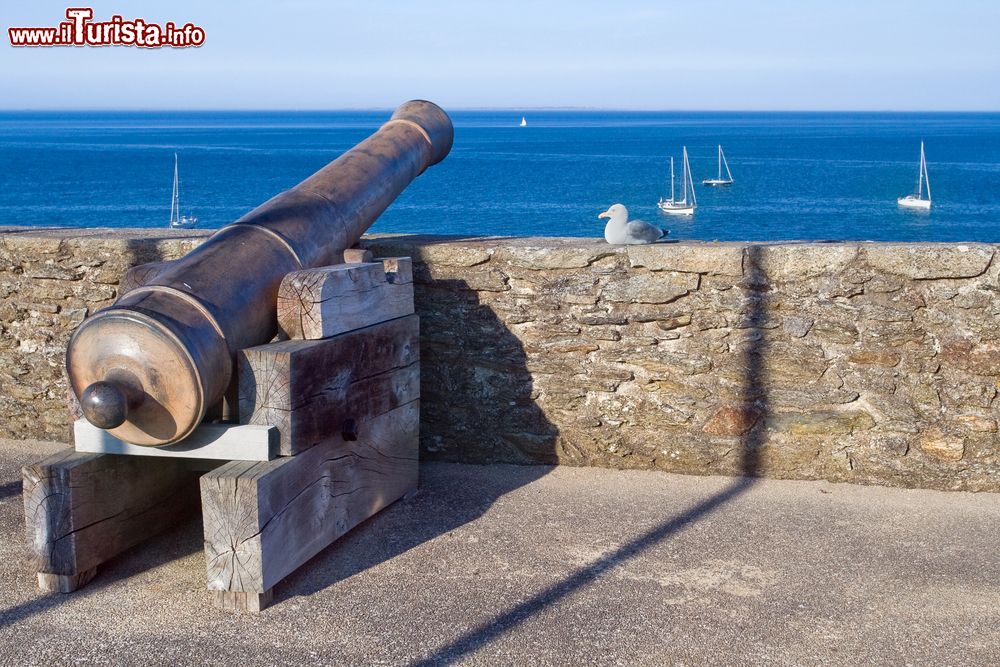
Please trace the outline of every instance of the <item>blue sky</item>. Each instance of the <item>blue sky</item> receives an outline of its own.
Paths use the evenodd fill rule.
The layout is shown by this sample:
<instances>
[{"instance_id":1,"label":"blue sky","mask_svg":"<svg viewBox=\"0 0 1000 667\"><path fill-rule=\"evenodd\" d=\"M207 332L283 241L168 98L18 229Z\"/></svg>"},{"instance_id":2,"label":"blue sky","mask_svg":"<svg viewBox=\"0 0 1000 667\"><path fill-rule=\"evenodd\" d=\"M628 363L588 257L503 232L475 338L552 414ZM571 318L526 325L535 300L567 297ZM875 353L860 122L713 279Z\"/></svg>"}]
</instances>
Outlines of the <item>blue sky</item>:
<instances>
[{"instance_id":1,"label":"blue sky","mask_svg":"<svg viewBox=\"0 0 1000 667\"><path fill-rule=\"evenodd\" d=\"M66 2L0 0L0 108L313 109L391 107L408 98L425 97L448 107L587 107L640 109L829 110L1000 110L1000 1L871 1L697 0L683 2L503 1L490 2L429 0L345 2L311 0L222 2L175 0L168 2L95 2L97 20L117 13L161 23L190 21L206 28L207 43L199 49L73 48L12 48L6 38L7 26L54 26L64 17Z\"/></svg>"}]
</instances>

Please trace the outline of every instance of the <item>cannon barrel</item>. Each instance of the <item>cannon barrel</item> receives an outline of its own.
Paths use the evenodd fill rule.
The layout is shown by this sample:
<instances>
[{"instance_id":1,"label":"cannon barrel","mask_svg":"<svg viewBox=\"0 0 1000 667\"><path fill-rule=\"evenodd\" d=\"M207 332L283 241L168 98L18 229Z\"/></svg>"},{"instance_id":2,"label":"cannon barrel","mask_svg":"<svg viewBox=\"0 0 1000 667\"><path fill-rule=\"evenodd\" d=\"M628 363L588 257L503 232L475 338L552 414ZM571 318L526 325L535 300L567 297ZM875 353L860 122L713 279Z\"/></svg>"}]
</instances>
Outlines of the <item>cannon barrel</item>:
<instances>
[{"instance_id":1,"label":"cannon barrel","mask_svg":"<svg viewBox=\"0 0 1000 667\"><path fill-rule=\"evenodd\" d=\"M432 103L418 100L404 103L378 131L293 188L279 194L221 230L185 256L168 264L145 284L122 294L116 303L85 320L72 336L67 351L67 374L86 418L94 425L111 431L118 438L138 445L163 446L184 439L204 419L207 410L221 400L232 380L236 351L270 341L277 333L276 296L282 278L291 271L342 262L342 252L353 245L395 198L414 178L449 154L454 132L448 114Z\"/></svg>"}]
</instances>

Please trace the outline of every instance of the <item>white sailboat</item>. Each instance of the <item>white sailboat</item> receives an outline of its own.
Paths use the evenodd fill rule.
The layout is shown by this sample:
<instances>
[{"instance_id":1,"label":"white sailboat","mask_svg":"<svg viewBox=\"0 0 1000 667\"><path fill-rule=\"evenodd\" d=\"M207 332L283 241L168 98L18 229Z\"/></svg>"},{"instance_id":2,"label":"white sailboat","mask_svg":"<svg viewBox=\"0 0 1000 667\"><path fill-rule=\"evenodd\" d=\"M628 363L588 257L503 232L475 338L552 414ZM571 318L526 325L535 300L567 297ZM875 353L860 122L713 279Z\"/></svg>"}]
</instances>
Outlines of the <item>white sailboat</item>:
<instances>
[{"instance_id":1,"label":"white sailboat","mask_svg":"<svg viewBox=\"0 0 1000 667\"><path fill-rule=\"evenodd\" d=\"M915 194L908 195L897 199L898 205L902 207L929 210L931 205L931 195L923 141L921 141L920 158L917 189ZM926 183L926 199L923 198L923 191Z\"/></svg>"},{"instance_id":2,"label":"white sailboat","mask_svg":"<svg viewBox=\"0 0 1000 667\"><path fill-rule=\"evenodd\" d=\"M671 183L671 195L669 200L661 197L658 203L658 207L662 212L673 215L692 215L697 205L687 153L685 145L682 152L682 197L678 200L675 195L673 158L670 159Z\"/></svg>"},{"instance_id":3,"label":"white sailboat","mask_svg":"<svg viewBox=\"0 0 1000 667\"><path fill-rule=\"evenodd\" d=\"M195 227L197 223L197 218L193 216L180 216L179 197L178 156L175 152L175 165L173 185L169 227L177 229L187 229Z\"/></svg>"},{"instance_id":4,"label":"white sailboat","mask_svg":"<svg viewBox=\"0 0 1000 667\"><path fill-rule=\"evenodd\" d=\"M722 149L721 144L718 147L718 175L716 179L705 179L702 183L707 186L727 186L733 184L733 179ZM726 173L726 178L722 178L722 172L724 166Z\"/></svg>"},{"instance_id":5,"label":"white sailboat","mask_svg":"<svg viewBox=\"0 0 1000 667\"><path fill-rule=\"evenodd\" d=\"M522 118L520 122L519 127L526 127L527 125L526 117L522 116Z\"/></svg>"}]
</instances>

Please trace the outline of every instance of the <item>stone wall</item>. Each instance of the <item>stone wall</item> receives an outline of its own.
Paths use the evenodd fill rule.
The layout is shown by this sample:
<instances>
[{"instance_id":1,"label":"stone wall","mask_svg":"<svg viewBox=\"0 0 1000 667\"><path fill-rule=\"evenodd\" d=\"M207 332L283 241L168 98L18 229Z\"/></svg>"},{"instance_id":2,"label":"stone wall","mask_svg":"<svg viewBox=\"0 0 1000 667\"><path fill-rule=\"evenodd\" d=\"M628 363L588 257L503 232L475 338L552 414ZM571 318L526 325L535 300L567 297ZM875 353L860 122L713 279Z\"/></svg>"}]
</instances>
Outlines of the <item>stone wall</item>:
<instances>
[{"instance_id":1,"label":"stone wall","mask_svg":"<svg viewBox=\"0 0 1000 667\"><path fill-rule=\"evenodd\" d=\"M684 243L625 248L583 239L457 239L397 236L366 239L377 255L413 255L422 328L422 442L425 457L472 462L560 463L859 482L934 488L1000 491L997 390L1000 383L1000 262L994 262L995 247L981 244L753 244ZM4 330L0 376L4 436L67 437L62 355L69 331L83 316L113 298L115 284L126 265L178 256L198 242L198 234L13 231L2 235L0 286Z\"/></svg>"},{"instance_id":2,"label":"stone wall","mask_svg":"<svg viewBox=\"0 0 1000 667\"><path fill-rule=\"evenodd\" d=\"M154 230L35 230L20 228L0 228L0 400L0 437L29 438L48 438L69 441L71 432L67 405L68 391L64 367L66 346L71 333L90 313L113 302L117 294L117 285L125 270L133 265L179 257L201 243L207 234Z\"/></svg>"}]
</instances>

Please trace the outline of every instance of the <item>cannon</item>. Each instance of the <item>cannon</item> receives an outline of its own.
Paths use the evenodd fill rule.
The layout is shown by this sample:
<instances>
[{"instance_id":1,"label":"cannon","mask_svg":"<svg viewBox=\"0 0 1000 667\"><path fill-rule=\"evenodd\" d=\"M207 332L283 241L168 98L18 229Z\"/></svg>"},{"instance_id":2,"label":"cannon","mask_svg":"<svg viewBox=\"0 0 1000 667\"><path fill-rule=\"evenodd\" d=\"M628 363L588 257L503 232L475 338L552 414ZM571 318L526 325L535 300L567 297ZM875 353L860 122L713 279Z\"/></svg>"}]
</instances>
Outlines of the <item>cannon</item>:
<instances>
[{"instance_id":1,"label":"cannon","mask_svg":"<svg viewBox=\"0 0 1000 667\"><path fill-rule=\"evenodd\" d=\"M417 100L402 104L378 131L299 184L273 198L222 229L186 256L150 270L143 283L120 295L113 305L97 312L79 326L68 345L66 362L70 385L88 422L131 444L156 447L179 442L192 433L213 406L218 405L232 382L236 352L271 341L277 333L276 296L283 277L294 271L336 263L412 180L448 155L453 142L453 128L447 113L430 102Z\"/></svg>"}]
</instances>

